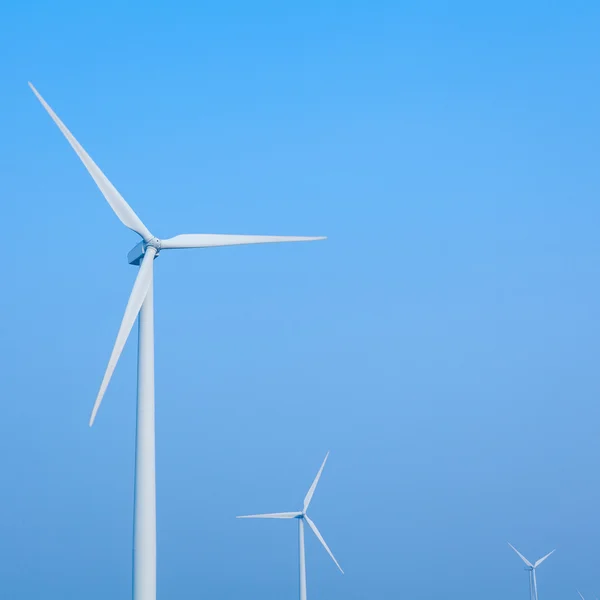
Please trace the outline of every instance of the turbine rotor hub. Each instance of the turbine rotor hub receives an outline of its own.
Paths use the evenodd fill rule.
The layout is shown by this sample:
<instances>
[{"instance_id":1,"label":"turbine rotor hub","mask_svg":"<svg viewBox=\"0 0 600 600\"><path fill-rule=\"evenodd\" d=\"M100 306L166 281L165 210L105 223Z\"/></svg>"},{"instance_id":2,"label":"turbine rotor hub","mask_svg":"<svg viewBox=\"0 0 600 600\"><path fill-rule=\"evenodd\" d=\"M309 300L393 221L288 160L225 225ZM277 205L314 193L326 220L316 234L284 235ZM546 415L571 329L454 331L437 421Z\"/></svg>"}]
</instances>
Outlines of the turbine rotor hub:
<instances>
[{"instance_id":1,"label":"turbine rotor hub","mask_svg":"<svg viewBox=\"0 0 600 600\"><path fill-rule=\"evenodd\" d=\"M158 238L154 237L146 242L145 241L145 246L155 248L156 250L157 256L160 251L162 246L161 245L161 240Z\"/></svg>"}]
</instances>

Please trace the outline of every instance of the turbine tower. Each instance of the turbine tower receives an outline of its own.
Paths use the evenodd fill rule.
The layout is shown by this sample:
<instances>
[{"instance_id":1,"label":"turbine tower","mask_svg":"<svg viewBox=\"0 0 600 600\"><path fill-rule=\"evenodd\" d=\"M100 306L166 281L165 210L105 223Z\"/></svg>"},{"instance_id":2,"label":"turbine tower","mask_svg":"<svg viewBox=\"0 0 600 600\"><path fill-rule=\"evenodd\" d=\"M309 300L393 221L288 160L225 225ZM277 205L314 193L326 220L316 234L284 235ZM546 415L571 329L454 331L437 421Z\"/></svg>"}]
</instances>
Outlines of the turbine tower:
<instances>
[{"instance_id":1,"label":"turbine tower","mask_svg":"<svg viewBox=\"0 0 600 600\"><path fill-rule=\"evenodd\" d=\"M155 470L154 337L153 280L154 261L163 250L225 246L281 242L294 242L320 240L325 237L303 237L203 234L184 234L162 240L152 234L33 86L29 83L33 92L72 146L109 204L123 224L143 238L128 254L128 261L139 268L125 311L111 356L94 405L89 424L93 424L99 407L130 332L139 315L138 367L134 512L133 569L133 600L156 600L156 513Z\"/></svg>"},{"instance_id":2,"label":"turbine tower","mask_svg":"<svg viewBox=\"0 0 600 600\"><path fill-rule=\"evenodd\" d=\"M235 517L245 519L249 518L274 519L298 519L299 548L299 572L300 594L300 600L306 600L306 576L305 557L304 534L304 523L305 521L328 553L340 571L344 573L313 521L308 517L307 512L310 503L323 470L330 452L328 452L316 476L305 497L302 511L241 516Z\"/></svg>"},{"instance_id":3,"label":"turbine tower","mask_svg":"<svg viewBox=\"0 0 600 600\"><path fill-rule=\"evenodd\" d=\"M521 554L512 544L508 543L508 544L522 560L526 566L526 570L529 571L529 580L530 600L538 600L538 596L536 574L536 569L556 550L552 550L551 552L539 559L534 563L532 563Z\"/></svg>"}]
</instances>

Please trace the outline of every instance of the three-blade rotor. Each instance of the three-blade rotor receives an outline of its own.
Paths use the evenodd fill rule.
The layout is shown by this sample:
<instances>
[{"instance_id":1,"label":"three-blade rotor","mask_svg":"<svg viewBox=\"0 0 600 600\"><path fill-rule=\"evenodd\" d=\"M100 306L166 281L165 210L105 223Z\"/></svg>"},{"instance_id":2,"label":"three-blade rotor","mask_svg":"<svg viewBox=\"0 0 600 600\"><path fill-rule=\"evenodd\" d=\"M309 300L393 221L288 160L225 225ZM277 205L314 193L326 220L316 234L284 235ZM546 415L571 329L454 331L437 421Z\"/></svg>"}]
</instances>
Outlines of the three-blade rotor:
<instances>
[{"instance_id":1,"label":"three-blade rotor","mask_svg":"<svg viewBox=\"0 0 600 600\"><path fill-rule=\"evenodd\" d=\"M555 549L536 561L535 563L532 563L519 552L512 544L508 543L508 544L527 566L532 569L536 569L540 565L551 555L555 552Z\"/></svg>"},{"instance_id":2,"label":"three-blade rotor","mask_svg":"<svg viewBox=\"0 0 600 600\"><path fill-rule=\"evenodd\" d=\"M94 405L90 421L92 425L119 358L152 283L153 271L153 260L161 249L177 249L231 246L252 244L313 241L327 239L322 237L272 236L209 234L184 234L163 240L154 237L150 231L75 138L30 82L30 88L69 142L115 213L124 225L141 236L144 241L143 247L144 255L119 330L115 344Z\"/></svg>"},{"instance_id":3,"label":"three-blade rotor","mask_svg":"<svg viewBox=\"0 0 600 600\"><path fill-rule=\"evenodd\" d=\"M303 511L295 512L271 513L241 516L235 517L241 519L255 518L276 519L292 519L296 518L303 519L308 525L327 552L343 575L344 572L313 521L308 516L306 512L311 501L329 455L328 451L326 456L315 478L308 491L304 500L304 506Z\"/></svg>"},{"instance_id":4,"label":"three-blade rotor","mask_svg":"<svg viewBox=\"0 0 600 600\"><path fill-rule=\"evenodd\" d=\"M513 544L507 543L512 549L521 559L525 564L529 572L530 600L538 600L538 596L536 572L537 567L543 563L549 556L555 552L555 550L553 550L538 560L534 563L531 562L512 545Z\"/></svg>"}]
</instances>

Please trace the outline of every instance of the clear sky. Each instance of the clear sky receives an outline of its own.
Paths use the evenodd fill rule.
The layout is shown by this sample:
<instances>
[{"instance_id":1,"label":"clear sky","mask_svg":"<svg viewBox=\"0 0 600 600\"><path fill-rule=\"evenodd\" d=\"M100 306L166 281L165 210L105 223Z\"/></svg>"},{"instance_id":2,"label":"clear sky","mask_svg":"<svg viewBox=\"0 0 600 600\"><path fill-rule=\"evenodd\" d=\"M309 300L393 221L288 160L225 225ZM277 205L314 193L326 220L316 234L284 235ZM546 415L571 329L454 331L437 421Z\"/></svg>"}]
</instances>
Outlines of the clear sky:
<instances>
[{"instance_id":1,"label":"clear sky","mask_svg":"<svg viewBox=\"0 0 600 600\"><path fill-rule=\"evenodd\" d=\"M164 253L155 264L159 598L290 599L297 598L297 534L293 522L236 521L235 514L297 510L327 450L332 451L310 511L345 572L343 577L312 535L307 534L308 595L312 599L527 599L527 576L507 540L532 560L558 548L537 574L541 600L575 600L576 586L590 598L600 593L598 574L600 479L599 461L600 147L600 3L589 1L280 2L78 2L7 2L0 16L0 176L3 256L0 333L0 597L15 599L130 599L136 338L130 339L93 429L86 425L136 272L125 257L138 238L119 222L62 136L26 85L32 81L148 226L160 237L189 232L330 236L327 242Z\"/></svg>"}]
</instances>

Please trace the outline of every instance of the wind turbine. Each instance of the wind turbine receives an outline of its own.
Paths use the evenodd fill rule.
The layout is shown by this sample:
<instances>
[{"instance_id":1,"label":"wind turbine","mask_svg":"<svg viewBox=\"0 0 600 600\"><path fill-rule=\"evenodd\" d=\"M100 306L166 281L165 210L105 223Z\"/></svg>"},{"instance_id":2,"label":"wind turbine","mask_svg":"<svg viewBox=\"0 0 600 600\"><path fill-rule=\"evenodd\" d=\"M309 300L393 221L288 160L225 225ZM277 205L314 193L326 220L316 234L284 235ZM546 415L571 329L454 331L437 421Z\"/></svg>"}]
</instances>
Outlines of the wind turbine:
<instances>
[{"instance_id":1,"label":"wind turbine","mask_svg":"<svg viewBox=\"0 0 600 600\"><path fill-rule=\"evenodd\" d=\"M538 596L536 576L536 570L549 556L555 552L553 549L551 552L539 559L534 563L532 563L521 554L512 544L508 543L508 544L523 561L526 566L526 568L529 572L529 578L530 600L538 600Z\"/></svg>"},{"instance_id":2,"label":"wind turbine","mask_svg":"<svg viewBox=\"0 0 600 600\"><path fill-rule=\"evenodd\" d=\"M124 225L138 234L142 239L128 254L129 263L140 267L130 295L112 353L93 408L89 425L93 424L99 407L130 332L139 314L138 368L135 479L133 564L133 600L156 600L156 531L155 454L154 355L153 278L153 260L164 250L282 242L293 242L321 240L325 237L308 237L196 234L184 234L162 240L153 235L102 172L30 82L29 84L33 92L72 146L113 210Z\"/></svg>"},{"instance_id":3,"label":"wind turbine","mask_svg":"<svg viewBox=\"0 0 600 600\"><path fill-rule=\"evenodd\" d=\"M344 573L313 521L308 517L307 512L310 503L323 470L330 452L328 452L316 476L305 497L302 511L241 516L235 517L242 519L252 518L271 519L298 519L299 545L300 600L306 600L306 578L305 557L304 534L304 523L305 521L328 553L340 571Z\"/></svg>"}]
</instances>

